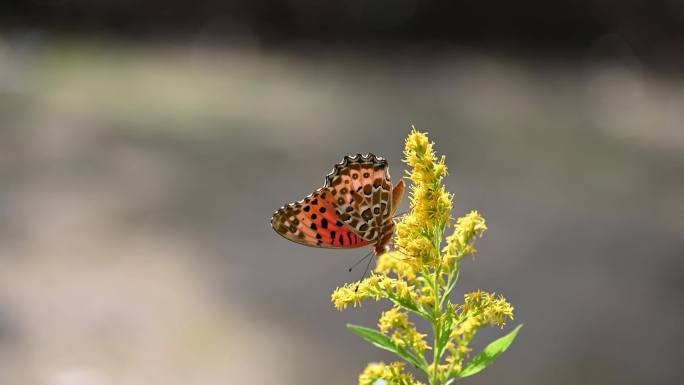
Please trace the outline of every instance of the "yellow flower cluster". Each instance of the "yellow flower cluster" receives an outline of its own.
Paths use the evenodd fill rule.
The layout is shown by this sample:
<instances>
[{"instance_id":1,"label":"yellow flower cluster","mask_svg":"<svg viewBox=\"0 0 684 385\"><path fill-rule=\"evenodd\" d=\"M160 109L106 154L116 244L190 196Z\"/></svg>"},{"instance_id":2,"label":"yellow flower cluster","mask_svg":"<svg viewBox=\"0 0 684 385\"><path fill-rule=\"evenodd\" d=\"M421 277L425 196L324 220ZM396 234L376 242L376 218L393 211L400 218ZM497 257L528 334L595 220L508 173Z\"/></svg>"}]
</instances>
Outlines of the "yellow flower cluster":
<instances>
[{"instance_id":1,"label":"yellow flower cluster","mask_svg":"<svg viewBox=\"0 0 684 385\"><path fill-rule=\"evenodd\" d=\"M379 363L369 363L365 369L359 377L359 385L376 385L384 382L378 380L383 380L386 385L422 385L422 383L414 380L412 374L404 372L405 366L402 362L395 362L388 365L381 362Z\"/></svg>"},{"instance_id":2,"label":"yellow flower cluster","mask_svg":"<svg viewBox=\"0 0 684 385\"><path fill-rule=\"evenodd\" d=\"M506 318L513 319L513 307L507 302L503 296L497 297L495 293L488 293L478 290L464 296L464 304L457 309L459 313L456 318L461 321L451 330L450 338L447 344L446 348L449 353L445 360L448 365L447 374L457 373L461 370L463 362L471 350L469 346L471 341L475 335L482 327L490 325L504 326Z\"/></svg>"},{"instance_id":3,"label":"yellow flower cluster","mask_svg":"<svg viewBox=\"0 0 684 385\"><path fill-rule=\"evenodd\" d=\"M388 333L392 329L398 328L399 329L403 329L408 328L409 323L408 318L408 314L402 311L398 307L394 307L389 310L382 313L378 323L379 330L383 333Z\"/></svg>"},{"instance_id":4,"label":"yellow flower cluster","mask_svg":"<svg viewBox=\"0 0 684 385\"><path fill-rule=\"evenodd\" d=\"M338 310L345 310L351 303L354 307L360 306L363 299L372 298L376 300L383 298L389 299L396 303L410 304L416 301L417 295L413 286L404 280L392 278L384 275L372 274L371 276L359 282L350 283L338 288L332 293L331 300Z\"/></svg>"},{"instance_id":5,"label":"yellow flower cluster","mask_svg":"<svg viewBox=\"0 0 684 385\"><path fill-rule=\"evenodd\" d=\"M501 327L505 326L505 322L506 318L513 319L513 307L507 302L505 298L501 295L497 297L495 293L487 293L480 290L464 295L464 303L462 306L462 312L466 314L482 317L483 325L496 325Z\"/></svg>"},{"instance_id":6,"label":"yellow flower cluster","mask_svg":"<svg viewBox=\"0 0 684 385\"><path fill-rule=\"evenodd\" d=\"M393 275L400 279L404 279L413 284L416 284L417 273L415 265L411 263L406 256L398 252L392 251L381 255L378 259L375 269L375 272L379 274L388 276Z\"/></svg>"},{"instance_id":7,"label":"yellow flower cluster","mask_svg":"<svg viewBox=\"0 0 684 385\"><path fill-rule=\"evenodd\" d=\"M410 197L411 212L397 224L397 233L396 246L407 255L411 257L413 262L419 264L436 261L439 250L434 246L439 244L435 239L441 239L443 228L450 223L452 206L452 194L448 193L442 183L443 178L448 174L444 156L438 160L434 152L433 147L426 134L418 132L414 127L406 140L404 154L406 163L412 168L408 175L412 182Z\"/></svg>"},{"instance_id":8,"label":"yellow flower cluster","mask_svg":"<svg viewBox=\"0 0 684 385\"><path fill-rule=\"evenodd\" d=\"M476 236L481 236L487 228L485 219L476 211L472 211L465 216L458 219L453 234L446 238L447 242L446 246L442 249L444 261L448 264L458 263L465 255L476 253L476 250L472 242Z\"/></svg>"},{"instance_id":9,"label":"yellow flower cluster","mask_svg":"<svg viewBox=\"0 0 684 385\"><path fill-rule=\"evenodd\" d=\"M391 309L382 313L378 323L379 330L385 334L389 333L393 328L394 331L391 337L392 342L396 345L402 347L407 347L422 354L426 350L431 349L424 339L426 335L418 332L414 324L408 320L408 313L395 306Z\"/></svg>"},{"instance_id":10,"label":"yellow flower cluster","mask_svg":"<svg viewBox=\"0 0 684 385\"><path fill-rule=\"evenodd\" d=\"M461 345L467 345L476 332L482 327L490 325L503 327L507 318L513 319L513 308L502 295L498 297L493 293L488 293L478 290L464 296L464 304L460 306L460 316L463 320L460 324L451 331L451 338L460 340Z\"/></svg>"}]
</instances>

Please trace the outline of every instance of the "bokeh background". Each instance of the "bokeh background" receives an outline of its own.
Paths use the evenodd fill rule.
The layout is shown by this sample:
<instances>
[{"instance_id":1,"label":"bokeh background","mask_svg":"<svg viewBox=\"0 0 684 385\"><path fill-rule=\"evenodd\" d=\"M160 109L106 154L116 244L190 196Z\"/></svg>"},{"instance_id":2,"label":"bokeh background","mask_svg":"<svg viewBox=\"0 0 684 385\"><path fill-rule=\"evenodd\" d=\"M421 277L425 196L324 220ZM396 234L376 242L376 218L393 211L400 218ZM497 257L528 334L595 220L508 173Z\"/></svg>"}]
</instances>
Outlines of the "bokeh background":
<instances>
[{"instance_id":1,"label":"bokeh background","mask_svg":"<svg viewBox=\"0 0 684 385\"><path fill-rule=\"evenodd\" d=\"M678 384L683 364L684 182L684 3L680 1L510 1L351 0L324 2L303 0L182 2L178 1L4 0L0 6L0 385L353 384L367 361L393 359L345 330L346 322L373 326L384 303L338 314L328 301L333 288L360 276L346 271L364 252L309 249L284 241L269 228L272 211L311 192L345 154L373 152L389 159L395 179L403 174L402 145L411 123L428 132L451 169L446 185L455 195L455 217L478 208L490 224L475 259L467 262L457 296L477 288L502 292L516 307L516 321L526 324L514 346L491 367L464 384ZM479 347L506 331L486 330L476 339Z\"/></svg>"}]
</instances>

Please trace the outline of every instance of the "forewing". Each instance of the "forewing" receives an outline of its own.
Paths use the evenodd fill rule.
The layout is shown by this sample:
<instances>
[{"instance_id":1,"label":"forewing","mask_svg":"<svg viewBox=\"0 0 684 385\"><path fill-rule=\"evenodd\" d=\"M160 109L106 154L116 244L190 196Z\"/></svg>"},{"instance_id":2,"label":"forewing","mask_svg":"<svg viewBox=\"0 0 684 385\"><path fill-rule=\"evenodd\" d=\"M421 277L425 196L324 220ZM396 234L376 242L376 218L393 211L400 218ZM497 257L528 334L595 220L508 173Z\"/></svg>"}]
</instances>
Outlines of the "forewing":
<instances>
[{"instance_id":1,"label":"forewing","mask_svg":"<svg viewBox=\"0 0 684 385\"><path fill-rule=\"evenodd\" d=\"M288 239L307 246L329 248L353 248L362 247L370 244L370 242L353 232L346 224L339 220L333 203L334 195L329 187L323 187L302 200L282 207L274 214L270 222L276 232Z\"/></svg>"},{"instance_id":2,"label":"forewing","mask_svg":"<svg viewBox=\"0 0 684 385\"><path fill-rule=\"evenodd\" d=\"M348 226L365 240L373 242L380 238L384 222L390 218L392 210L392 188L387 161L372 154L364 155L359 154L353 157L346 156L343 161L335 166L333 171L326 178L326 187L334 197L333 202L340 221Z\"/></svg>"}]
</instances>

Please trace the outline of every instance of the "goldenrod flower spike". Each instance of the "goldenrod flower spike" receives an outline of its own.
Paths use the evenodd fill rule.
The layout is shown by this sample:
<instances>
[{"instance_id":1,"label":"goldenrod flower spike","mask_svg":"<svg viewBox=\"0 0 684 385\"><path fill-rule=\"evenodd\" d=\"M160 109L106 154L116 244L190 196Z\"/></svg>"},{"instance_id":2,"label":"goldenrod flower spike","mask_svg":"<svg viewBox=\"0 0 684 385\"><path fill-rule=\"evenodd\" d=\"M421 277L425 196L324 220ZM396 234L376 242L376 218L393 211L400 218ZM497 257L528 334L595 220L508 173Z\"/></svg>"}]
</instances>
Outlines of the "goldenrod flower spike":
<instances>
[{"instance_id":1,"label":"goldenrod flower spike","mask_svg":"<svg viewBox=\"0 0 684 385\"><path fill-rule=\"evenodd\" d=\"M480 329L486 326L504 327L507 320L513 320L513 308L503 296L478 290L465 295L462 304L451 303L451 295L460 275L462 258L475 252L474 242L487 230L486 220L475 210L457 219L452 233L446 237L446 243L442 245L446 229L452 225L451 215L453 195L447 192L443 183L447 173L444 156L438 157L427 135L413 128L405 142L404 161L409 167L407 175L410 182L410 212L396 224L395 250L379 256L374 273L360 282L348 283L332 292L331 301L338 310L359 306L367 298L390 300L392 307L380 315L376 330L350 324L352 330L375 345L391 351L420 371L426 378L429 385L449 385L458 379L479 372L512 343L520 326L488 347L486 352L475 358L471 356L470 343ZM405 364L399 361L391 364L370 363L359 377L359 385L419 385L412 375L405 372ZM420 333L411 318L417 316L427 319L432 326L433 341L428 344L426 333Z\"/></svg>"}]
</instances>

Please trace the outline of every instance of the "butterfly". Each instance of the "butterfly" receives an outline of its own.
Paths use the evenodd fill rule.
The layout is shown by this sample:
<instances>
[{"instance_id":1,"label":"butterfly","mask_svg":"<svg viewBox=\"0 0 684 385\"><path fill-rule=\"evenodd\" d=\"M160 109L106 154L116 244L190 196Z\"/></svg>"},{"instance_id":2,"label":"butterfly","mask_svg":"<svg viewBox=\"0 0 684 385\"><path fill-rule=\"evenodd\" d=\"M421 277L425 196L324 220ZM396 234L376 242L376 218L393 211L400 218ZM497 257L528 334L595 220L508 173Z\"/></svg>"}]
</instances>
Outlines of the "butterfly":
<instances>
[{"instance_id":1,"label":"butterfly","mask_svg":"<svg viewBox=\"0 0 684 385\"><path fill-rule=\"evenodd\" d=\"M339 163L335 165L331 173L326 176L325 185L298 202L291 203L278 209L271 219L271 225L277 233L290 240L303 245L326 248L356 248L372 245L375 255L380 255L387 251L395 230L393 218L404 194L405 185L402 179L392 186L389 171L389 165L385 159L370 153L365 155L347 156Z\"/></svg>"}]
</instances>

